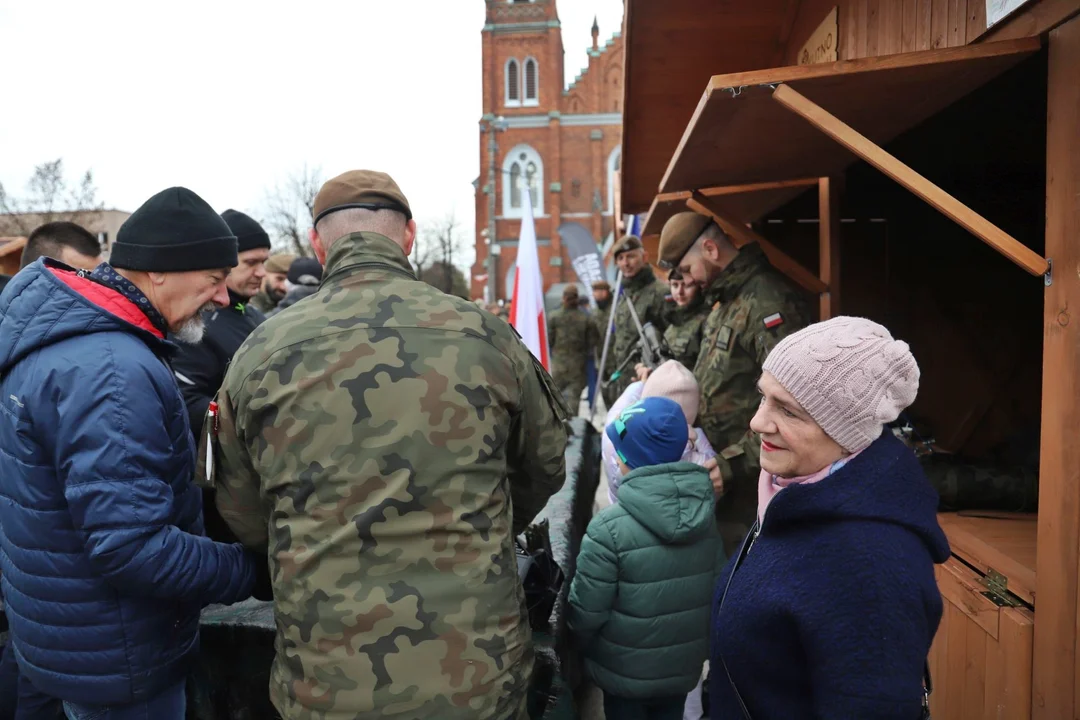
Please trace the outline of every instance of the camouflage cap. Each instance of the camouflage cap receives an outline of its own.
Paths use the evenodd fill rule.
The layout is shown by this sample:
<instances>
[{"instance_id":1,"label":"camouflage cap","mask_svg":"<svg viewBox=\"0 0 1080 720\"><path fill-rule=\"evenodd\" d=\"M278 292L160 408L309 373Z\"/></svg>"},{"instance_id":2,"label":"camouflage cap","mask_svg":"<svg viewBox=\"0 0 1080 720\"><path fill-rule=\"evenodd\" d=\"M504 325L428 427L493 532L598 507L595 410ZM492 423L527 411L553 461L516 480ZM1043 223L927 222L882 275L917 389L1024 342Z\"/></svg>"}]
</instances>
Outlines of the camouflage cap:
<instances>
[{"instance_id":1,"label":"camouflage cap","mask_svg":"<svg viewBox=\"0 0 1080 720\"><path fill-rule=\"evenodd\" d=\"M613 247L614 257L618 257L620 254L634 250L644 249L640 238L634 235L624 235Z\"/></svg>"},{"instance_id":2,"label":"camouflage cap","mask_svg":"<svg viewBox=\"0 0 1080 720\"><path fill-rule=\"evenodd\" d=\"M592 290L605 290L610 292L612 289L610 283L606 280L598 280L593 282L591 286Z\"/></svg>"},{"instance_id":3,"label":"camouflage cap","mask_svg":"<svg viewBox=\"0 0 1080 720\"><path fill-rule=\"evenodd\" d=\"M569 297L577 298L579 295L579 290L576 284L572 284L567 286L563 289L562 294L564 298L571 298Z\"/></svg>"},{"instance_id":4,"label":"camouflage cap","mask_svg":"<svg viewBox=\"0 0 1080 720\"><path fill-rule=\"evenodd\" d=\"M288 253L278 253L270 256L265 262L264 267L267 273L277 273L286 274L293 261L298 257L296 255Z\"/></svg>"},{"instance_id":5,"label":"camouflage cap","mask_svg":"<svg viewBox=\"0 0 1080 720\"><path fill-rule=\"evenodd\" d=\"M659 264L661 268L669 269L677 266L698 238L713 221L710 217L694 212L682 212L671 217L665 224L662 231L659 246Z\"/></svg>"},{"instance_id":6,"label":"camouflage cap","mask_svg":"<svg viewBox=\"0 0 1080 720\"><path fill-rule=\"evenodd\" d=\"M363 170L354 170L342 174L325 182L315 199L313 209L313 224L317 224L320 219L333 212L350 208L359 208L372 210L389 209L404 213L407 219L412 219L411 209L407 200L395 181L387 174L375 171Z\"/></svg>"}]
</instances>

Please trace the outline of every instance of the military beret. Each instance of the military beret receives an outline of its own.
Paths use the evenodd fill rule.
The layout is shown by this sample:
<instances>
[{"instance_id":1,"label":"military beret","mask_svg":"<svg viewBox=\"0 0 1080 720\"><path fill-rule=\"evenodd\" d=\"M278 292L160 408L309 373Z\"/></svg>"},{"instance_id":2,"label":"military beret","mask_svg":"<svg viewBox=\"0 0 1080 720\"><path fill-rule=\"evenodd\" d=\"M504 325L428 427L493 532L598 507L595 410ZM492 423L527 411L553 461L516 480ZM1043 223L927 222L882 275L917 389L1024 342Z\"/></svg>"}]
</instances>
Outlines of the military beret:
<instances>
[{"instance_id":1,"label":"military beret","mask_svg":"<svg viewBox=\"0 0 1080 720\"><path fill-rule=\"evenodd\" d=\"M278 253L270 256L265 263L264 267L267 273L278 273L287 274L290 266L297 256L289 253Z\"/></svg>"},{"instance_id":2,"label":"military beret","mask_svg":"<svg viewBox=\"0 0 1080 720\"><path fill-rule=\"evenodd\" d=\"M625 235L613 246L613 252L615 257L623 253L644 248L639 237L632 235Z\"/></svg>"},{"instance_id":3,"label":"military beret","mask_svg":"<svg viewBox=\"0 0 1080 720\"><path fill-rule=\"evenodd\" d=\"M597 280L592 283L591 288L594 290L606 290L610 292L612 290L611 286L609 282L605 280Z\"/></svg>"},{"instance_id":4,"label":"military beret","mask_svg":"<svg viewBox=\"0 0 1080 720\"><path fill-rule=\"evenodd\" d=\"M712 222L710 217L694 212L682 212L671 217L665 224L662 231L659 246L659 261L662 267L674 267L680 262L697 239Z\"/></svg>"},{"instance_id":5,"label":"military beret","mask_svg":"<svg viewBox=\"0 0 1080 720\"><path fill-rule=\"evenodd\" d=\"M407 219L412 219L412 213L407 200L394 180L387 174L375 171L361 170L354 170L342 174L326 182L320 190L315 199L313 209L313 224L317 224L324 216L337 211L352 208L357 208L373 210L390 209L404 213Z\"/></svg>"}]
</instances>

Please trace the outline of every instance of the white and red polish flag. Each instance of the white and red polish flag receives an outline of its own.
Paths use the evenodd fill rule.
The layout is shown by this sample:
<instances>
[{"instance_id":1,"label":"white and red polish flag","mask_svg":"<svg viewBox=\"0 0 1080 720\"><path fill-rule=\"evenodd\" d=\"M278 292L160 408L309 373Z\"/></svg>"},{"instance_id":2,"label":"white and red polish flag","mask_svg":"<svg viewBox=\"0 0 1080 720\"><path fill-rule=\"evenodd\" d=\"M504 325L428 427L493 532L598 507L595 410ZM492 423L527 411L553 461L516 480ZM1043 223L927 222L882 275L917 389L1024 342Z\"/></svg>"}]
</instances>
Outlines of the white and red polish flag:
<instances>
[{"instance_id":1,"label":"white and red polish flag","mask_svg":"<svg viewBox=\"0 0 1080 720\"><path fill-rule=\"evenodd\" d=\"M517 256L514 287L510 313L510 321L528 348L546 369L550 371L549 352L546 330L546 318L543 299L543 290L530 190L525 186L522 193L523 212Z\"/></svg>"}]
</instances>

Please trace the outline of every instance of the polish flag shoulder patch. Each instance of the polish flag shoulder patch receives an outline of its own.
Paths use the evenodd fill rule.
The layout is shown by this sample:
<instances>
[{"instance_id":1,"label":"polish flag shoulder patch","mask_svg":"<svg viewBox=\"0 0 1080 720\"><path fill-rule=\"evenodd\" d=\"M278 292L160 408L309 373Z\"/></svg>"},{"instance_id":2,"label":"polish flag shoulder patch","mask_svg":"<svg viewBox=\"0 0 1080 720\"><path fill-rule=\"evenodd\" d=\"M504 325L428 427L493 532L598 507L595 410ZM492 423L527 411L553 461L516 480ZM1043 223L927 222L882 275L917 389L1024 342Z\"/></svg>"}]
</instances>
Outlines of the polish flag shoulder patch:
<instances>
[{"instance_id":1,"label":"polish flag shoulder patch","mask_svg":"<svg viewBox=\"0 0 1080 720\"><path fill-rule=\"evenodd\" d=\"M763 323L766 329L773 329L780 326L784 323L784 319L780 313L776 313L764 318Z\"/></svg>"}]
</instances>

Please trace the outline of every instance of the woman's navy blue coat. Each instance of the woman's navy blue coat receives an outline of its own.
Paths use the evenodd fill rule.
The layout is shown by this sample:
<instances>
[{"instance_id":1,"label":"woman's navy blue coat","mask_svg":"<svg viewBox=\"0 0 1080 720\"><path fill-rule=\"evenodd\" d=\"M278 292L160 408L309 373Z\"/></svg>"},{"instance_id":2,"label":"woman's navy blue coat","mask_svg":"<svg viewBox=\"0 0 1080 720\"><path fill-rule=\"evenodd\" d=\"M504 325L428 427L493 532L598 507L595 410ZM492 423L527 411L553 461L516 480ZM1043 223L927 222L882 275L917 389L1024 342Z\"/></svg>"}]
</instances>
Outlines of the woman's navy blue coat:
<instances>
[{"instance_id":1,"label":"woman's navy blue coat","mask_svg":"<svg viewBox=\"0 0 1080 720\"><path fill-rule=\"evenodd\" d=\"M842 468L818 483L786 487L775 496L766 509L761 531L732 577L737 558L730 560L717 587L717 606L730 577L731 581L722 609L714 609L710 672L711 718L741 720L744 716L724 669L724 663L753 720L847 719L914 720L920 713L924 664L942 615L942 599L935 580L934 564L948 560L950 547L936 519L938 498L912 451L888 432Z\"/></svg>"}]
</instances>

